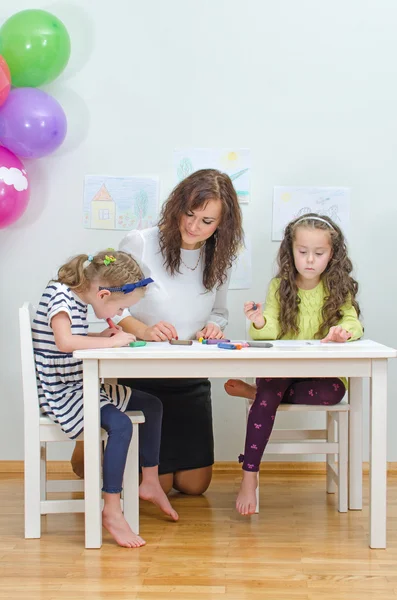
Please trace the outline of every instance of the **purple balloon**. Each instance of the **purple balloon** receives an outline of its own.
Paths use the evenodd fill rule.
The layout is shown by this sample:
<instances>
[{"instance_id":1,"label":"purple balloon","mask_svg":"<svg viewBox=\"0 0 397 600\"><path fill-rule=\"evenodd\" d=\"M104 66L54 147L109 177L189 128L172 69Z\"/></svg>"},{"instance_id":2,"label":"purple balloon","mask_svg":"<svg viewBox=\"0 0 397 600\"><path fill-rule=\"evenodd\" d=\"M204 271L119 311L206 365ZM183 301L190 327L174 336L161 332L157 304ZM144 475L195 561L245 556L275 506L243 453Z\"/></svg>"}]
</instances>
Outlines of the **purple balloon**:
<instances>
[{"instance_id":1,"label":"purple balloon","mask_svg":"<svg viewBox=\"0 0 397 600\"><path fill-rule=\"evenodd\" d=\"M38 158L48 155L61 145L66 135L67 123L65 114L59 103L51 96L40 89L32 88L16 88L11 91L6 101L0 108L0 143L16 155L25 158Z\"/></svg>"}]
</instances>

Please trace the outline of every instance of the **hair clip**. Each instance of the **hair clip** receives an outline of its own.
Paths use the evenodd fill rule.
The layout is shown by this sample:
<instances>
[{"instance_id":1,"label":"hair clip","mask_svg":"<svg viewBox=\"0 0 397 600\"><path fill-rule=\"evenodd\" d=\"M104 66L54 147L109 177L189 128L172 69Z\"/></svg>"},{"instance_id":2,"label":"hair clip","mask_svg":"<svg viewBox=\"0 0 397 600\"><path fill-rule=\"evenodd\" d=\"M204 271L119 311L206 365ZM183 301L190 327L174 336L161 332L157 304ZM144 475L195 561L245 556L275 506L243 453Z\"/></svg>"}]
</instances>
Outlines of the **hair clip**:
<instances>
[{"instance_id":1,"label":"hair clip","mask_svg":"<svg viewBox=\"0 0 397 600\"><path fill-rule=\"evenodd\" d=\"M87 255L87 259L84 261L83 265L83 269L86 269L94 259L94 256L90 254L91 255Z\"/></svg>"},{"instance_id":2,"label":"hair clip","mask_svg":"<svg viewBox=\"0 0 397 600\"><path fill-rule=\"evenodd\" d=\"M114 256L110 255L105 255L103 262L106 266L108 266L112 263L116 262L116 258Z\"/></svg>"},{"instance_id":3,"label":"hair clip","mask_svg":"<svg viewBox=\"0 0 397 600\"><path fill-rule=\"evenodd\" d=\"M121 292L125 294L131 293L134 289L144 287L155 281L151 278L146 278L133 283L129 283L119 287L113 287L99 286L99 290L106 290L110 292Z\"/></svg>"}]
</instances>

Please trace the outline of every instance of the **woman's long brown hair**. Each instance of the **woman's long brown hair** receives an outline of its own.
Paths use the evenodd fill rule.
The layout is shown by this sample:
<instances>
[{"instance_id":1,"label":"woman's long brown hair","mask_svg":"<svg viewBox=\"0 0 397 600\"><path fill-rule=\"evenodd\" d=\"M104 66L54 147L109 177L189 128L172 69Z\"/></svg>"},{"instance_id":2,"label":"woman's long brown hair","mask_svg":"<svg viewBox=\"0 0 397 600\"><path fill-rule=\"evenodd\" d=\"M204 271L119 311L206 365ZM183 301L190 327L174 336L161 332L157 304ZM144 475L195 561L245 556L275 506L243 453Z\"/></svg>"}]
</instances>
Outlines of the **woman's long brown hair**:
<instances>
[{"instance_id":1,"label":"woman's long brown hair","mask_svg":"<svg viewBox=\"0 0 397 600\"><path fill-rule=\"evenodd\" d=\"M236 192L229 176L214 169L204 169L195 172L182 181L176 186L163 206L159 222L160 247L164 260L164 264L168 272L172 275L180 272L181 258L181 236L179 227L181 218L186 212L203 207L208 201L216 199L220 200L222 204L222 210L220 224L212 236L206 240L204 251L204 261L203 284L206 290L211 290L225 282L228 271L236 257L239 249L243 243L242 215Z\"/></svg>"},{"instance_id":2,"label":"woman's long brown hair","mask_svg":"<svg viewBox=\"0 0 397 600\"><path fill-rule=\"evenodd\" d=\"M298 289L296 281L297 274L293 254L293 244L298 228L319 229L329 234L332 250L332 255L326 269L321 276L324 286L326 295L322 309L322 322L315 338L323 338L328 332L331 327L336 325L342 318L341 308L346 302L350 302L360 317L360 309L356 298L358 291L358 283L351 275L353 268L352 263L348 256L346 244L342 231L329 217L311 213L294 220L285 228L285 234L278 253L278 276L280 280L278 295L280 306L280 338L290 334L299 334L298 321L299 302ZM316 220L320 218L327 222Z\"/></svg>"}]
</instances>

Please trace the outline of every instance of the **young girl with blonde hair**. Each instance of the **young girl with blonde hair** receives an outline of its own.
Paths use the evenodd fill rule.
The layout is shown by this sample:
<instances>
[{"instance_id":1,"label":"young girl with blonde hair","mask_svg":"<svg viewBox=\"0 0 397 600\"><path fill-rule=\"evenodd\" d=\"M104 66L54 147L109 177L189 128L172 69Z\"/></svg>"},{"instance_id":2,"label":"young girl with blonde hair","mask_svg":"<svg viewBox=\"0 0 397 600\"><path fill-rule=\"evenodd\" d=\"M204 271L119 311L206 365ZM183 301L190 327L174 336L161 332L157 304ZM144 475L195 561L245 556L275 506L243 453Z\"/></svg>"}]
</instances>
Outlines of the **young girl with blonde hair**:
<instances>
[{"instance_id":1,"label":"young girl with blonde hair","mask_svg":"<svg viewBox=\"0 0 397 600\"><path fill-rule=\"evenodd\" d=\"M143 273L136 261L127 253L108 250L94 255L79 254L59 269L57 280L50 281L41 298L32 327L40 407L73 440L83 431L83 380L82 361L73 358L73 351L82 349L122 347L135 340L135 335L123 332L120 327L108 328L98 334L88 333L87 313L88 305L92 306L97 317L105 320L121 314L124 309L138 302L143 297L146 286L152 279L143 279ZM104 497L103 524L120 546L136 548L145 544L143 539L132 532L121 511L120 496L127 454L132 434L132 423L124 411L131 410L142 410L145 415L145 423L141 425L140 452L142 469L141 498L152 501L174 520L178 519L159 483L158 472L162 414L162 404L155 396L120 385L104 384L100 390L101 427L107 431L108 437L103 460L103 489Z\"/></svg>"}]
</instances>

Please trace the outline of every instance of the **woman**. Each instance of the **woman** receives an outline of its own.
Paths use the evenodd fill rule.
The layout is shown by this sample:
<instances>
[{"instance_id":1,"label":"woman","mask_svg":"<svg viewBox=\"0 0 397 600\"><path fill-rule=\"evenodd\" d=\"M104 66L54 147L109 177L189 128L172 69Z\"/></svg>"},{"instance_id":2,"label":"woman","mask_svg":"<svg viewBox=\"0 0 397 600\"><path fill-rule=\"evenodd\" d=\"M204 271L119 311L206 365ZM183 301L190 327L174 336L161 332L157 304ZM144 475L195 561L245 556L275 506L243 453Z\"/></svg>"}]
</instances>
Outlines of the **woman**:
<instances>
[{"instance_id":1,"label":"woman","mask_svg":"<svg viewBox=\"0 0 397 600\"><path fill-rule=\"evenodd\" d=\"M228 317L226 301L230 269L243 239L241 212L236 193L229 176L213 169L205 169L194 173L177 185L163 206L158 226L141 231L133 230L121 242L120 249L131 254L141 267L146 277L152 277L155 282L148 287L144 300L124 313L119 323L125 331L132 333L138 338L149 341L165 341L175 339L222 338ZM168 492L172 487L187 494L201 494L207 489L211 480L214 456L210 383L208 379L123 379L122 382L136 389L150 391L163 402L163 418L159 473L163 489Z\"/></svg>"}]
</instances>

